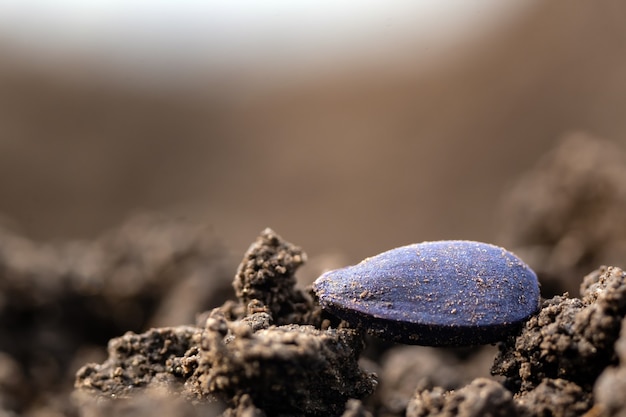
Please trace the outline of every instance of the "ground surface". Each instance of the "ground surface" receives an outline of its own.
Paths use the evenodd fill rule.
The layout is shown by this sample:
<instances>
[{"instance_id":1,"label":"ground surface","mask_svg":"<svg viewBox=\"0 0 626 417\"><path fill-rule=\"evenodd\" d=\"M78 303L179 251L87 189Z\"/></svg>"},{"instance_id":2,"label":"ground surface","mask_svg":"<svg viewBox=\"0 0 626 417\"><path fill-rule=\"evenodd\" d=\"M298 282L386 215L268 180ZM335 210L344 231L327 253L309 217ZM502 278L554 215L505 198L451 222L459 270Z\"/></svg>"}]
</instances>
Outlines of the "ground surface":
<instances>
[{"instance_id":1,"label":"ground surface","mask_svg":"<svg viewBox=\"0 0 626 417\"><path fill-rule=\"evenodd\" d=\"M621 268L626 258L626 157L623 150L602 139L581 134L570 136L544 157L512 187L503 206L502 240L539 273L544 300L540 309L517 334L494 346L457 349L394 345L370 337L320 310L306 282L298 282L298 269L308 261L304 249L287 241L270 229L263 230L244 255L238 268L206 228L156 215L141 215L94 240L41 245L4 228L0 236L0 404L2 415L42 415L259 416L294 415L317 416L478 416L482 415L557 416L622 416L626 411L622 388L626 385L626 274Z\"/></svg>"}]
</instances>

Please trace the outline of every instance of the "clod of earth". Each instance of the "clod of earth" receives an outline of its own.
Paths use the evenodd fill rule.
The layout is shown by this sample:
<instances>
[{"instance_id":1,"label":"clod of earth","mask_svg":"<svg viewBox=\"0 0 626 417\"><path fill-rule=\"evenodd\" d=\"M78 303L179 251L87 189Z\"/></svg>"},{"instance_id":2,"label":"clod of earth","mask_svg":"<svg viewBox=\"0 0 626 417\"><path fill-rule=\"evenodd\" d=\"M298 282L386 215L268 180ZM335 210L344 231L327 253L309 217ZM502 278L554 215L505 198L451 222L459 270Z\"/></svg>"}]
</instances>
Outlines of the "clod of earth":
<instances>
[{"instance_id":1,"label":"clod of earth","mask_svg":"<svg viewBox=\"0 0 626 417\"><path fill-rule=\"evenodd\" d=\"M77 373L75 397L86 410L92 407L92 397L129 399L146 390L164 389L190 401L213 405L219 399L229 407L223 415L289 415L316 416L339 415L345 411L347 400L365 398L373 392L377 383L376 376L359 368L358 359L364 343L358 330L348 328L320 329L320 310L305 293L295 288L294 272L307 258L300 248L285 241L271 230L266 228L246 253L233 283L239 302L228 301L222 306L200 315L195 326L155 329L140 335L130 333L109 342L109 357L103 364L87 364Z\"/></svg>"}]
</instances>

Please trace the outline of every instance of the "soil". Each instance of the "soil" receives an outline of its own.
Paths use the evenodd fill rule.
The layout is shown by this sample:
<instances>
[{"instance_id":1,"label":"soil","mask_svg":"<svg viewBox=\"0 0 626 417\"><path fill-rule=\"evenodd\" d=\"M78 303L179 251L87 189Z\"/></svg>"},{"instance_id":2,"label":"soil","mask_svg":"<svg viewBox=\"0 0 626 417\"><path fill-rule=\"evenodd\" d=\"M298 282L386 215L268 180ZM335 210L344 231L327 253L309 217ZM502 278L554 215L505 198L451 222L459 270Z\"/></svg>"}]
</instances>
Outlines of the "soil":
<instances>
[{"instance_id":1,"label":"soil","mask_svg":"<svg viewBox=\"0 0 626 417\"><path fill-rule=\"evenodd\" d=\"M305 252L270 229L263 230L235 269L222 247L205 228L144 214L95 240L41 245L7 229L0 230L0 416L106 416L113 415L162 416L626 416L626 273L620 267L626 257L626 157L622 149L600 139L580 134L567 138L518 181L502 208L501 244L516 253L538 272L544 298L540 310L515 334L493 346L465 348L434 348L398 345L376 339L321 310L308 286L299 286L296 271L307 259Z\"/></svg>"}]
</instances>

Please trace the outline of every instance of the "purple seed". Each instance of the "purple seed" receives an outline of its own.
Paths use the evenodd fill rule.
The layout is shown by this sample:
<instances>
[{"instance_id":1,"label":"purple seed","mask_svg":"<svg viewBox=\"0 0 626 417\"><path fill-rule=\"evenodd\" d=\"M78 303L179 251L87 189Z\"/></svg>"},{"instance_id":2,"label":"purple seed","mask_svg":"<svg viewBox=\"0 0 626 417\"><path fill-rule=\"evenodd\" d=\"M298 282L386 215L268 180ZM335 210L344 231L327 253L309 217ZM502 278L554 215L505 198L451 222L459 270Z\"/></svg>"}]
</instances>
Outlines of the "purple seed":
<instances>
[{"instance_id":1,"label":"purple seed","mask_svg":"<svg viewBox=\"0 0 626 417\"><path fill-rule=\"evenodd\" d=\"M356 265L326 272L315 281L313 288L323 308L354 325L362 327L383 338L404 343L437 346L460 346L493 343L501 340L520 328L522 323L538 310L540 298L539 287L536 275L524 262L507 250L490 244L468 241L436 241L399 247L366 259Z\"/></svg>"}]
</instances>

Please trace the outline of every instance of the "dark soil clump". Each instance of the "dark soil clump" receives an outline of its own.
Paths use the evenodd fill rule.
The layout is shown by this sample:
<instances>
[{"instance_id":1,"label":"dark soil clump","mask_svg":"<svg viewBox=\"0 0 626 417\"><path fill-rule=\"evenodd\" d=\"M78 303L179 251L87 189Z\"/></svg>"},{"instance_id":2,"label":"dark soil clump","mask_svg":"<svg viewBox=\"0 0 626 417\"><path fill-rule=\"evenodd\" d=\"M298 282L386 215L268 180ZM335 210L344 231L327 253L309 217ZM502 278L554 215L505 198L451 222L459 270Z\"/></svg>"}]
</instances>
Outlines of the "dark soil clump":
<instances>
[{"instance_id":1,"label":"dark soil clump","mask_svg":"<svg viewBox=\"0 0 626 417\"><path fill-rule=\"evenodd\" d=\"M417 392L415 397L410 402L407 409L406 417L440 417L457 416L468 417L491 416L507 417L515 414L515 407L511 393L495 381L483 378L477 378L468 385L456 391L446 391L439 387L428 391Z\"/></svg>"},{"instance_id":2,"label":"dark soil clump","mask_svg":"<svg viewBox=\"0 0 626 417\"><path fill-rule=\"evenodd\" d=\"M552 379L562 378L583 386L589 393L595 380L602 370L616 361L614 345L618 338L622 319L626 313L626 273L617 267L603 267L585 277L581 291L583 299L572 299L566 296L557 296L545 301L540 312L529 320L518 337L502 344L500 353L494 365L493 372L507 377L507 385L515 390L527 391L531 390L547 378Z\"/></svg>"},{"instance_id":3,"label":"dark soil clump","mask_svg":"<svg viewBox=\"0 0 626 417\"><path fill-rule=\"evenodd\" d=\"M194 327L156 329L140 335L130 333L109 343L109 359L101 365L87 365L78 372L76 386L79 393L86 393L108 399L128 396L138 389L155 385L182 397L208 404L221 400L230 407L226 415L244 415L248 414L320 416L341 415L348 400L365 398L372 393L376 385L375 376L359 369L358 360L364 342L358 330L346 328L321 330L309 324L273 325L290 317L297 322L304 322L313 309L311 299L296 288L295 270L303 263L305 256L299 248L284 241L270 229L266 229L245 255L234 281L238 303L229 302L198 318L205 321ZM288 387L279 381L289 381Z\"/></svg>"}]
</instances>

